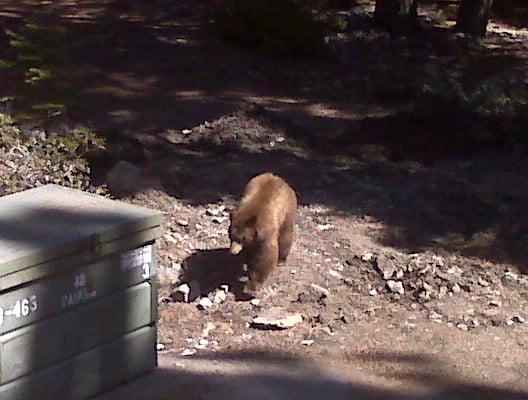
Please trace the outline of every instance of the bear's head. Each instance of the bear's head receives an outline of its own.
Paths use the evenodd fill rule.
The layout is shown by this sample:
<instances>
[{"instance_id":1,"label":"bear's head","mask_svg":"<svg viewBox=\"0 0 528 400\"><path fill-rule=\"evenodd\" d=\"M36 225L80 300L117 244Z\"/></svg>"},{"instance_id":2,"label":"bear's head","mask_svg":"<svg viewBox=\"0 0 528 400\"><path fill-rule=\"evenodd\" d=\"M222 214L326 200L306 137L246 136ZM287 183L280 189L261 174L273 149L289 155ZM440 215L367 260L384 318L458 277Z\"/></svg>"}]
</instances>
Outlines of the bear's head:
<instances>
[{"instance_id":1,"label":"bear's head","mask_svg":"<svg viewBox=\"0 0 528 400\"><path fill-rule=\"evenodd\" d=\"M231 213L230 219L229 236L231 243L230 252L235 255L240 253L241 251L250 247L255 244L257 237L257 232L256 227L257 217L254 215L247 218L244 218L235 211Z\"/></svg>"}]
</instances>

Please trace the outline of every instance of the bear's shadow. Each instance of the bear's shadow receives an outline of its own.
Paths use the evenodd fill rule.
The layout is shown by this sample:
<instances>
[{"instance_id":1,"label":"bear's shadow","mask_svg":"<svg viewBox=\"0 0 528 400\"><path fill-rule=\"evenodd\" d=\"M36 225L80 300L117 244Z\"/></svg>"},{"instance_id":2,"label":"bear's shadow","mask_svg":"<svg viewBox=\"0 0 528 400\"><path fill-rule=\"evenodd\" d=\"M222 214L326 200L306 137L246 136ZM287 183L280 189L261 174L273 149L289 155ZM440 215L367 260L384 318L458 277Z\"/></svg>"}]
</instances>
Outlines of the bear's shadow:
<instances>
[{"instance_id":1,"label":"bear's shadow","mask_svg":"<svg viewBox=\"0 0 528 400\"><path fill-rule=\"evenodd\" d=\"M230 292L234 294L236 300L247 300L247 296L243 292L243 284L238 279L245 275L242 257L231 254L228 248L219 248L208 250L198 250L186 258L182 265L182 281L189 283L195 281L198 285L200 290L190 294L190 301L194 300L198 296L207 296L222 285L228 285Z\"/></svg>"}]
</instances>

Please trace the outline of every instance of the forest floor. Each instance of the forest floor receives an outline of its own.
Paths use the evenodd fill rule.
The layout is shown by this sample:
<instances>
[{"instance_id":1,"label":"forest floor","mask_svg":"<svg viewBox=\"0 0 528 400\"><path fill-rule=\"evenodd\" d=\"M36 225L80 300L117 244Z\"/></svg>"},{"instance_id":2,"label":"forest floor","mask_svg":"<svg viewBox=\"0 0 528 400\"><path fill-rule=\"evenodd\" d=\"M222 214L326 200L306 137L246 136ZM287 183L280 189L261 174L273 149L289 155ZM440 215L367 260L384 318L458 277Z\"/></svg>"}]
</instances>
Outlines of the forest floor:
<instances>
[{"instance_id":1,"label":"forest floor","mask_svg":"<svg viewBox=\"0 0 528 400\"><path fill-rule=\"evenodd\" d=\"M137 9L104 1L13 2L1 0L0 19L4 25L21 31L28 18L48 25L52 46L60 49L45 67L53 76L38 87L19 84L16 67L1 94L13 97L25 131L30 132L45 123L27 110L43 110L30 105L36 98L45 105L64 104L67 114L47 128L52 132L70 128L73 123L92 127L107 139L112 158L134 163L153 179L136 194L122 200L164 211L166 229L158 244L160 370L100 399L261 399L305 398L520 399L528 399L528 218L525 208L528 198L528 166L524 157L493 150L446 156L442 140L429 140L427 129L404 149L397 146L403 131L392 123L409 105L378 98L380 93L391 89L390 67L406 69L410 59L417 75L433 51L462 52L456 34L424 33L415 43L374 35L372 43L355 46L349 34L339 35L337 60L305 63L272 60L238 50L214 39L203 23L207 2L178 2L178 12L167 15L161 7ZM255 302L239 301L233 296L240 268L228 254L228 214L250 177L267 170L286 178L297 192L300 204L293 249L288 261L278 266ZM481 74L487 74L507 59L513 71L526 64L528 31L493 20L489 35L479 45ZM253 318L271 313L283 317L300 315L302 320L287 330L261 330L252 325ZM422 22L447 28L453 21L448 11L424 5ZM183 282L191 286L190 301L179 301L176 291ZM94 165L94 183L105 183L106 165ZM372 13L372 3L361 2L361 13ZM398 58L403 46L411 52L411 58ZM379 75L385 84L370 91Z\"/></svg>"}]
</instances>

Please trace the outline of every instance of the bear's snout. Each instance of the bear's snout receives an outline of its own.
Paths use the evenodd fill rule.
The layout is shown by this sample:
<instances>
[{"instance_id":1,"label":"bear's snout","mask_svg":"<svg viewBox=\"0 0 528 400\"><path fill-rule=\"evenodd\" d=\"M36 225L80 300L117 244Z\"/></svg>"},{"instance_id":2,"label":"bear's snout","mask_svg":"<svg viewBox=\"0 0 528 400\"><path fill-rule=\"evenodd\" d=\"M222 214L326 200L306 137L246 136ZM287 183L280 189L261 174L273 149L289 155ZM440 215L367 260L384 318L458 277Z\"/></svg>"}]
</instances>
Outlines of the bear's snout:
<instances>
[{"instance_id":1,"label":"bear's snout","mask_svg":"<svg viewBox=\"0 0 528 400\"><path fill-rule=\"evenodd\" d=\"M243 247L240 243L234 242L232 242L230 249L231 254L236 255L237 255L242 251Z\"/></svg>"}]
</instances>

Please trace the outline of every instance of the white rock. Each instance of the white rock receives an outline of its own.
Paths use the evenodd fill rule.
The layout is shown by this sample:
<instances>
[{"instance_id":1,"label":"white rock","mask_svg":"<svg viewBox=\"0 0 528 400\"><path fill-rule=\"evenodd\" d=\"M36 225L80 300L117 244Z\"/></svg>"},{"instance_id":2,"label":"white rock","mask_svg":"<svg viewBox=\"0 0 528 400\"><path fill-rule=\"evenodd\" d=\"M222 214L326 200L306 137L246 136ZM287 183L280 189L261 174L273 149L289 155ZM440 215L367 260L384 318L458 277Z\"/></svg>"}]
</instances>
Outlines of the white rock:
<instances>
[{"instance_id":1,"label":"white rock","mask_svg":"<svg viewBox=\"0 0 528 400\"><path fill-rule=\"evenodd\" d=\"M327 231L333 228L334 226L331 224L317 224L316 228L320 231Z\"/></svg>"},{"instance_id":2,"label":"white rock","mask_svg":"<svg viewBox=\"0 0 528 400\"><path fill-rule=\"evenodd\" d=\"M456 283L454 283L451 289L454 294L458 294L462 291L461 290L460 286Z\"/></svg>"},{"instance_id":3,"label":"white rock","mask_svg":"<svg viewBox=\"0 0 528 400\"><path fill-rule=\"evenodd\" d=\"M254 298L250 300L250 304L256 307L260 305L260 299Z\"/></svg>"},{"instance_id":4,"label":"white rock","mask_svg":"<svg viewBox=\"0 0 528 400\"><path fill-rule=\"evenodd\" d=\"M189 225L189 221L188 221L184 219L181 219L177 221L177 224L181 226L187 226Z\"/></svg>"},{"instance_id":5,"label":"white rock","mask_svg":"<svg viewBox=\"0 0 528 400\"><path fill-rule=\"evenodd\" d=\"M192 132L192 130L188 129L183 129L182 132L184 135L190 135Z\"/></svg>"},{"instance_id":6,"label":"white rock","mask_svg":"<svg viewBox=\"0 0 528 400\"><path fill-rule=\"evenodd\" d=\"M157 351L163 351L165 349L165 345L161 343L157 343L156 347Z\"/></svg>"},{"instance_id":7,"label":"white rock","mask_svg":"<svg viewBox=\"0 0 528 400\"><path fill-rule=\"evenodd\" d=\"M324 296L324 297L328 297L330 295L330 291L327 289L321 286L314 283L313 283L309 286L317 292Z\"/></svg>"},{"instance_id":8,"label":"white rock","mask_svg":"<svg viewBox=\"0 0 528 400\"><path fill-rule=\"evenodd\" d=\"M465 324L460 323L456 325L457 328L463 331L468 331L468 326Z\"/></svg>"},{"instance_id":9,"label":"white rock","mask_svg":"<svg viewBox=\"0 0 528 400\"><path fill-rule=\"evenodd\" d=\"M488 287L490 284L490 283L481 277L479 277L477 283L478 281L478 284L484 287Z\"/></svg>"},{"instance_id":10,"label":"white rock","mask_svg":"<svg viewBox=\"0 0 528 400\"><path fill-rule=\"evenodd\" d=\"M391 292L401 294L403 295L405 292L403 285L404 284L400 281L387 280L387 286Z\"/></svg>"},{"instance_id":11,"label":"white rock","mask_svg":"<svg viewBox=\"0 0 528 400\"><path fill-rule=\"evenodd\" d=\"M367 262L371 261L373 258L373 254L369 252L364 253L361 257L361 260Z\"/></svg>"},{"instance_id":12,"label":"white rock","mask_svg":"<svg viewBox=\"0 0 528 400\"><path fill-rule=\"evenodd\" d=\"M525 318L519 315L517 315L513 317L513 320L517 321L519 323L523 323L525 322Z\"/></svg>"},{"instance_id":13,"label":"white rock","mask_svg":"<svg viewBox=\"0 0 528 400\"><path fill-rule=\"evenodd\" d=\"M211 322L207 322L206 326L203 328L202 333L202 337L206 338L207 337L209 336L210 332L217 328L215 324Z\"/></svg>"},{"instance_id":14,"label":"white rock","mask_svg":"<svg viewBox=\"0 0 528 400\"><path fill-rule=\"evenodd\" d=\"M328 269L328 274L333 277L338 279L342 279L343 277L340 273L332 269L330 269L329 271Z\"/></svg>"},{"instance_id":15,"label":"white rock","mask_svg":"<svg viewBox=\"0 0 528 400\"><path fill-rule=\"evenodd\" d=\"M210 309L213 305L213 302L207 297L203 297L199 299L198 307L199 309L204 310Z\"/></svg>"},{"instance_id":16,"label":"white rock","mask_svg":"<svg viewBox=\"0 0 528 400\"><path fill-rule=\"evenodd\" d=\"M227 294L225 291L221 290L217 290L214 295L213 302L215 304L219 304L223 303L226 299L227 298Z\"/></svg>"},{"instance_id":17,"label":"white rock","mask_svg":"<svg viewBox=\"0 0 528 400\"><path fill-rule=\"evenodd\" d=\"M302 340L301 344L304 346L311 346L314 342L314 340Z\"/></svg>"},{"instance_id":18,"label":"white rock","mask_svg":"<svg viewBox=\"0 0 528 400\"><path fill-rule=\"evenodd\" d=\"M286 312L282 309L278 307L273 307L268 310L259 316L255 317L251 323L252 328L269 330L282 329L287 329L292 327L302 322L303 320L302 315L297 313L291 314Z\"/></svg>"},{"instance_id":19,"label":"white rock","mask_svg":"<svg viewBox=\"0 0 528 400\"><path fill-rule=\"evenodd\" d=\"M171 296L172 300L178 302L183 302L188 303L191 290L190 286L186 283L184 283L180 285L173 291L172 291Z\"/></svg>"},{"instance_id":20,"label":"white rock","mask_svg":"<svg viewBox=\"0 0 528 400\"><path fill-rule=\"evenodd\" d=\"M196 350L194 349L189 349L185 348L182 352L181 355L184 356L191 356L196 354Z\"/></svg>"},{"instance_id":21,"label":"white rock","mask_svg":"<svg viewBox=\"0 0 528 400\"><path fill-rule=\"evenodd\" d=\"M443 316L437 312L433 310L429 313L429 314L428 318L433 321L436 322L441 322L441 321L443 318Z\"/></svg>"},{"instance_id":22,"label":"white rock","mask_svg":"<svg viewBox=\"0 0 528 400\"><path fill-rule=\"evenodd\" d=\"M207 347L209 345L209 341L207 339L203 338L201 338L198 343L198 344L195 345L195 348L199 349L203 349Z\"/></svg>"},{"instance_id":23,"label":"white rock","mask_svg":"<svg viewBox=\"0 0 528 400\"><path fill-rule=\"evenodd\" d=\"M370 290L369 293L370 296L377 296L378 294L377 290L374 288Z\"/></svg>"}]
</instances>

